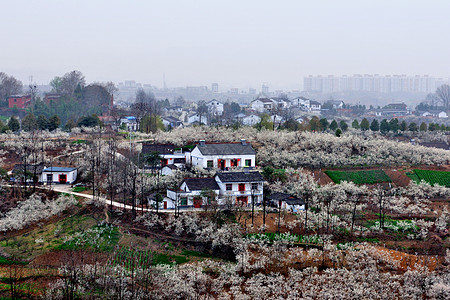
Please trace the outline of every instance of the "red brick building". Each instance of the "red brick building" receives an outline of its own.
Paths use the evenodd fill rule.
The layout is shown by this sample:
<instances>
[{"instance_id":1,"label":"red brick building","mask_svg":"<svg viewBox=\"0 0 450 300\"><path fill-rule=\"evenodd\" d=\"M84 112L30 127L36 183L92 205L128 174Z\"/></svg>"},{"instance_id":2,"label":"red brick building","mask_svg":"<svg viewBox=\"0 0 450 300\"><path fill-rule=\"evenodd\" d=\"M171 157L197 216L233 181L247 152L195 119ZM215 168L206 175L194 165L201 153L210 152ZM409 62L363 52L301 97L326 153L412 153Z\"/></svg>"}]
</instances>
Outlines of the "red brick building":
<instances>
[{"instance_id":1,"label":"red brick building","mask_svg":"<svg viewBox=\"0 0 450 300\"><path fill-rule=\"evenodd\" d=\"M16 95L8 97L8 107L11 108L17 107L19 109L24 109L31 105L31 95Z\"/></svg>"},{"instance_id":2,"label":"red brick building","mask_svg":"<svg viewBox=\"0 0 450 300\"><path fill-rule=\"evenodd\" d=\"M46 94L44 98L44 102L48 105L51 103L55 104L58 103L61 98L61 94L51 93L47 94Z\"/></svg>"}]
</instances>

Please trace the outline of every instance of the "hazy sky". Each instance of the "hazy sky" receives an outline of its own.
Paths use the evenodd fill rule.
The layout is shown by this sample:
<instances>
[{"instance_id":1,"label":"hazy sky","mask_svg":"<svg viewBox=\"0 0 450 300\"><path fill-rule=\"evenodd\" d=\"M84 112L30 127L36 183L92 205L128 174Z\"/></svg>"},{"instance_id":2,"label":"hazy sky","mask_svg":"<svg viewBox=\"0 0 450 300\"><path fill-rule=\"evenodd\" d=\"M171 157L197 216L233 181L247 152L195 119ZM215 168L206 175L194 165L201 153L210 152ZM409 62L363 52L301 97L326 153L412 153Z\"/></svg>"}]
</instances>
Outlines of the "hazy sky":
<instances>
[{"instance_id":1,"label":"hazy sky","mask_svg":"<svg viewBox=\"0 0 450 300\"><path fill-rule=\"evenodd\" d=\"M296 89L302 86L304 75L336 75L361 73L374 74L427 74L446 77L450 75L449 0L375 0L290 1L236 0L219 1L209 0L150 1L80 0L75 1L59 0L22 1L0 0L0 70L14 76L27 83L31 74L38 84L46 84L55 76L75 69L83 72L88 82L111 80L115 82L133 79L139 82L161 86L164 72L168 86L207 85L217 81L221 89L228 87L252 87L260 89L262 82L268 82L271 89L283 88Z\"/></svg>"}]
</instances>

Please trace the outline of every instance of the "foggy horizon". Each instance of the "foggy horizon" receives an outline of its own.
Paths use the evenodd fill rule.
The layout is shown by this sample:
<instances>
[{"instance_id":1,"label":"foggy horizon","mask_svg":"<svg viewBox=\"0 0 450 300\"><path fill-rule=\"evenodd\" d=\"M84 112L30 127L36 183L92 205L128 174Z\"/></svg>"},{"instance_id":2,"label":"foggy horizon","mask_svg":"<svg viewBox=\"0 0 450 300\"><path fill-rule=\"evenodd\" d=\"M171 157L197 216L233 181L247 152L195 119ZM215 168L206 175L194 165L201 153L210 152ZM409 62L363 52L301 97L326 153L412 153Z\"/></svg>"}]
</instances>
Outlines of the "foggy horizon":
<instances>
[{"instance_id":1,"label":"foggy horizon","mask_svg":"<svg viewBox=\"0 0 450 300\"><path fill-rule=\"evenodd\" d=\"M220 90L231 87L260 89L263 82L267 82L271 89L302 89L304 77L311 75L336 75L370 74L391 75L398 74L449 77L450 60L446 59L450 43L445 37L446 28L450 28L450 23L446 14L450 5L448 1L360 1L322 1L318 3L287 1L280 4L270 1L230 1L218 3L203 0L191 2L166 1L162 3L154 1L139 1L131 3L103 0L92 3L73 1L44 0L37 3L25 1L3 2L0 7L5 14L0 20L3 47L0 57L0 70L28 84L30 75L37 84L47 84L55 77L77 69L85 75L87 82L102 81L122 82L130 80L163 88L163 73L168 87L209 85L217 81Z\"/></svg>"}]
</instances>

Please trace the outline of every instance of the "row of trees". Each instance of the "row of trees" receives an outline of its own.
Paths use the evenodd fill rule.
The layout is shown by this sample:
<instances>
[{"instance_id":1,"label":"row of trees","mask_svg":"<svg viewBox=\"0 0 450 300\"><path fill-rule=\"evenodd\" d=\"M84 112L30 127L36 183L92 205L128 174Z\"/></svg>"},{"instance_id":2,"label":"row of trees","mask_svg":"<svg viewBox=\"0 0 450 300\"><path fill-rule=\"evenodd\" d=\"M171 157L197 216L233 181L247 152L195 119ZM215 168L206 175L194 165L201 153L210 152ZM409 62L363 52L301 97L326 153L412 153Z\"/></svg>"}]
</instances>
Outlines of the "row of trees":
<instances>
[{"instance_id":1,"label":"row of trees","mask_svg":"<svg viewBox=\"0 0 450 300\"><path fill-rule=\"evenodd\" d=\"M419 131L423 132L428 130L431 131L449 131L450 127L443 124L431 123L427 125L424 121L419 125L414 122L408 123L403 119L400 123L398 118L394 118L390 120L384 119L380 122L376 119L373 119L370 123L368 119L364 118L360 123L355 119L351 124L352 128L364 131L379 131L382 133L392 132L396 133L400 131L411 131L415 132ZM331 123L328 119L324 118L319 119L317 116L313 116L309 121L301 123L293 119L289 119L280 126L279 129L285 129L293 131L301 131L324 132L329 131L334 132L339 129L341 131L348 131L349 126L345 120L338 121L332 119ZM255 127L259 129L263 128L271 130L276 128L273 122L268 115L262 115L261 120Z\"/></svg>"}]
</instances>

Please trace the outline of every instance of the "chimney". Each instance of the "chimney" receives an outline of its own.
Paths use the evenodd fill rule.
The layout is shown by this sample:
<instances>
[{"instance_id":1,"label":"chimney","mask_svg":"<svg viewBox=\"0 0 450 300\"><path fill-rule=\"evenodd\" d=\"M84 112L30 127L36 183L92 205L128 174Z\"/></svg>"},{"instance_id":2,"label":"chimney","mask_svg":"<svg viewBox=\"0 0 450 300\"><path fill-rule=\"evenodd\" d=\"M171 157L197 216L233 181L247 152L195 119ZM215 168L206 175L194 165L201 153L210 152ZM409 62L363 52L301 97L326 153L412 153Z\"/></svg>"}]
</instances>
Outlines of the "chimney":
<instances>
[{"instance_id":1,"label":"chimney","mask_svg":"<svg viewBox=\"0 0 450 300\"><path fill-rule=\"evenodd\" d=\"M200 140L199 142L199 146L205 146L205 140Z\"/></svg>"},{"instance_id":2,"label":"chimney","mask_svg":"<svg viewBox=\"0 0 450 300\"><path fill-rule=\"evenodd\" d=\"M241 139L241 143L243 146L247 145L246 140L247 139Z\"/></svg>"}]
</instances>

